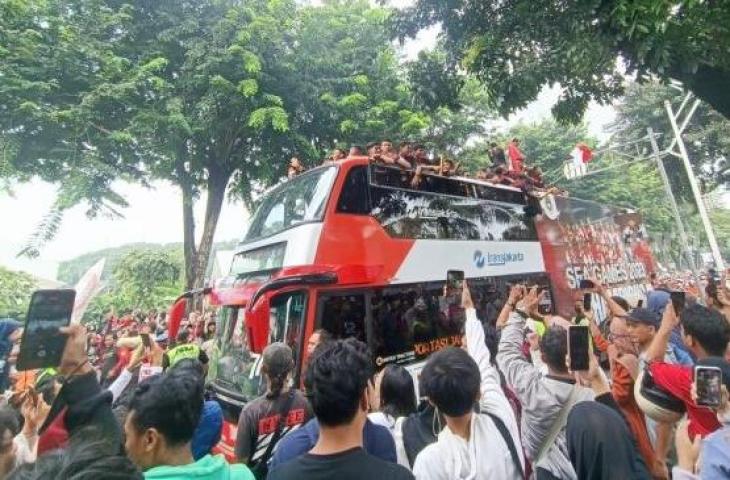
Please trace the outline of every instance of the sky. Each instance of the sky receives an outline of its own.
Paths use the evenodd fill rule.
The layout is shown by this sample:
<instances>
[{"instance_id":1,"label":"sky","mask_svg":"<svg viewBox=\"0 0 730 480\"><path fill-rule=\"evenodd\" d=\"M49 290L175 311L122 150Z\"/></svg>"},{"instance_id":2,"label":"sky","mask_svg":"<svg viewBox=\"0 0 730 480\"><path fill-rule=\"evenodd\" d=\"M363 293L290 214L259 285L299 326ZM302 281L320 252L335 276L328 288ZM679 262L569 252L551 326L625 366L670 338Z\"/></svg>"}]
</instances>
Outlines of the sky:
<instances>
[{"instance_id":1,"label":"sky","mask_svg":"<svg viewBox=\"0 0 730 480\"><path fill-rule=\"evenodd\" d=\"M168 182L155 182L150 190L138 185L119 182L114 187L129 203L129 207L123 210L124 218L118 219L99 218L87 219L84 205L73 208L65 216L57 236L42 249L40 257L35 259L20 258L16 256L54 202L56 186L36 180L26 184L15 186L12 195L0 192L0 224L3 228L0 234L0 265L51 280L56 278L58 263L92 251L137 242L165 243L182 241L181 196L179 190ZM241 203L225 201L215 236L216 241L239 240L244 232L249 215ZM519 122L536 122L551 115L549 110L559 95L559 87L544 89L535 101L502 122L504 128ZM585 117L591 134L601 139L605 138L603 127L614 119L615 113L612 107L592 104ZM403 46L404 58L413 59L420 50L434 47L438 28L433 28L421 32L417 37ZM197 230L199 235L204 212L204 196L196 205ZM406 4L409 0L397 0L393 3Z\"/></svg>"}]
</instances>

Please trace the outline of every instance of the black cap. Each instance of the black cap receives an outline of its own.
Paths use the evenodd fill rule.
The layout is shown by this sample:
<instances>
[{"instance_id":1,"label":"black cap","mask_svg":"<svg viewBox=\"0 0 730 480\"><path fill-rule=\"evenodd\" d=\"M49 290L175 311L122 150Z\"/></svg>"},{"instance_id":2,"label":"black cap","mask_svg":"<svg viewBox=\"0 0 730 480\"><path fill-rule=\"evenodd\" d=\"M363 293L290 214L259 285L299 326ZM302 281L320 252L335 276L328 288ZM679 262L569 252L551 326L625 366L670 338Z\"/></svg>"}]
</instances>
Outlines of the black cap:
<instances>
[{"instance_id":1,"label":"black cap","mask_svg":"<svg viewBox=\"0 0 730 480\"><path fill-rule=\"evenodd\" d=\"M629 312L627 316L627 320L645 324L659 328L661 323L661 319L659 315L650 310L646 308L635 308Z\"/></svg>"}]
</instances>

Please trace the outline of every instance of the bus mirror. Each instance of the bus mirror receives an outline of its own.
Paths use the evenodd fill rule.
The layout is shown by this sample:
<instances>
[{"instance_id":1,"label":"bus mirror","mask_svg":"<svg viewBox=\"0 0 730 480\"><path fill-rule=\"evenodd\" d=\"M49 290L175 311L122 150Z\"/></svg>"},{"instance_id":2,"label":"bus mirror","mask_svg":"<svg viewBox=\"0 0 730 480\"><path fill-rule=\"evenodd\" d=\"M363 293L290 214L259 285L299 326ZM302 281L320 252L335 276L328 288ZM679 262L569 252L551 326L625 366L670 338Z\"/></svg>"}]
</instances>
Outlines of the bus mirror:
<instances>
[{"instance_id":1,"label":"bus mirror","mask_svg":"<svg viewBox=\"0 0 730 480\"><path fill-rule=\"evenodd\" d=\"M269 334L270 295L265 293L257 298L257 300L246 313L246 326L252 334L250 339L252 351L259 353L262 352L266 345Z\"/></svg>"}]
</instances>

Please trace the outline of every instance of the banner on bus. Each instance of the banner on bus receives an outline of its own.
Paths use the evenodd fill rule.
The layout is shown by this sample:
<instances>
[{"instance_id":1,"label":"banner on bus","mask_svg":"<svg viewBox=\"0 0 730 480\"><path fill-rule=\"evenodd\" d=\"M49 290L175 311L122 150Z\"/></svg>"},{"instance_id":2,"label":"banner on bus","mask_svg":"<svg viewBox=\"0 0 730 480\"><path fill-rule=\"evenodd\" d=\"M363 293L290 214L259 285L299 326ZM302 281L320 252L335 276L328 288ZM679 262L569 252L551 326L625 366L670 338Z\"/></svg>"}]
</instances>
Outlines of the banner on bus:
<instances>
[{"instance_id":1,"label":"banner on bus","mask_svg":"<svg viewBox=\"0 0 730 480\"><path fill-rule=\"evenodd\" d=\"M650 276L654 269L654 261L646 232L640 214L630 213L593 202L565 197L553 197L550 203L550 215L543 215L536 223L543 250L545 266L551 280L557 312L561 315L570 318L575 315L575 301L580 299L579 283L581 279L592 277L597 279L607 286L610 294L621 296L633 306L645 296L650 283ZM601 322L606 316L606 307L599 298L593 298L594 312Z\"/></svg>"}]
</instances>

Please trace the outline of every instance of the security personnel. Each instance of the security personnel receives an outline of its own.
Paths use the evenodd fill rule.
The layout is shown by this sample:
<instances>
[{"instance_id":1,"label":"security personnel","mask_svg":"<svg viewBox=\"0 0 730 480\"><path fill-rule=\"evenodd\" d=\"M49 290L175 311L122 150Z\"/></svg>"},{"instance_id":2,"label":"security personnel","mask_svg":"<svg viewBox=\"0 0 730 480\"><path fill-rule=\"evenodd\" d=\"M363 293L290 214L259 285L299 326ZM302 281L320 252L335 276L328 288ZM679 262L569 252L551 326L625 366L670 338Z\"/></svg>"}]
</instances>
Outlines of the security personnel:
<instances>
[{"instance_id":1,"label":"security personnel","mask_svg":"<svg viewBox=\"0 0 730 480\"><path fill-rule=\"evenodd\" d=\"M184 359L198 359L204 366L208 364L209 359L206 353L197 345L188 341L188 331L182 331L178 333L177 340L177 345L164 354L162 364L163 370L173 366L180 361Z\"/></svg>"}]
</instances>

